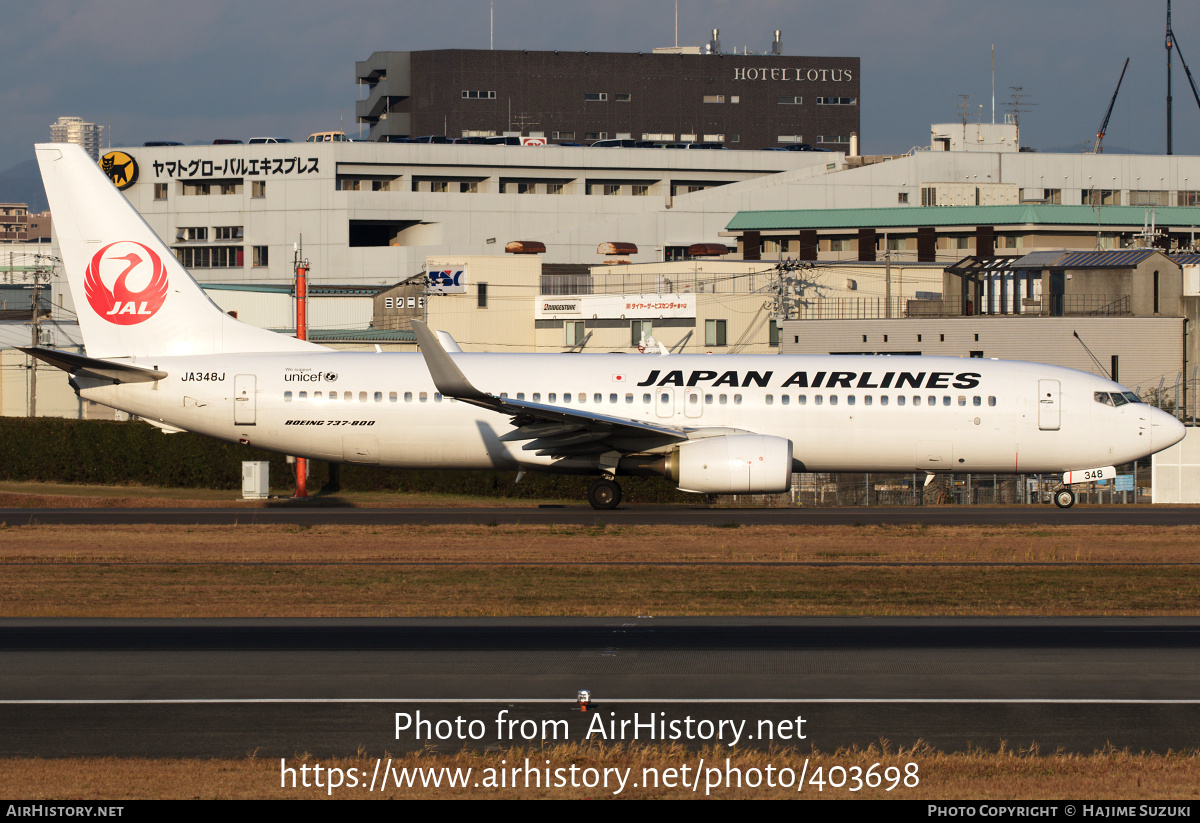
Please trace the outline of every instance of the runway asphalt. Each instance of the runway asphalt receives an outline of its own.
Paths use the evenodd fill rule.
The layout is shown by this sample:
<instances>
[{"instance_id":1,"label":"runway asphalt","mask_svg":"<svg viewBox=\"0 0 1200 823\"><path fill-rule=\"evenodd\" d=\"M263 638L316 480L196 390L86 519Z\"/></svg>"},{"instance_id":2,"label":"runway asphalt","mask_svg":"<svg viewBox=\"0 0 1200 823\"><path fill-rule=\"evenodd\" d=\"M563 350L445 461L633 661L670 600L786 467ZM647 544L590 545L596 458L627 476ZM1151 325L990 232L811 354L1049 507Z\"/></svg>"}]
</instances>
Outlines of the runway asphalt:
<instances>
[{"instance_id":1,"label":"runway asphalt","mask_svg":"<svg viewBox=\"0 0 1200 823\"><path fill-rule=\"evenodd\" d=\"M592 723L657 718L711 737L679 740L696 746L746 720L738 746L767 746L772 740L824 751L887 740L892 747L925 743L947 750L1038 747L1088 753L1107 745L1159 752L1200 747L1200 619L750 619L617 617L607 619L183 620L3 620L0 632L0 756L290 756L303 751L319 756L541 743L545 721L563 720L570 740L598 739ZM586 714L573 702L579 689L590 690L594 704ZM408 718L410 728L397 733L397 713ZM417 712L431 725L415 734Z\"/></svg>"},{"instance_id":2,"label":"runway asphalt","mask_svg":"<svg viewBox=\"0 0 1200 823\"><path fill-rule=\"evenodd\" d=\"M165 524L234 525L261 524L309 525L498 524L594 525L599 522L611 525L748 525L870 525L894 524L961 525L1033 524L1066 525L1200 525L1200 507L1175 507L1144 505L1106 506L1080 506L1064 511L1050 505L986 507L974 506L826 508L713 508L691 507L625 507L610 511L596 511L589 507L419 508L357 508L281 503L265 508L225 507L197 508L0 508L0 524L97 525Z\"/></svg>"}]
</instances>

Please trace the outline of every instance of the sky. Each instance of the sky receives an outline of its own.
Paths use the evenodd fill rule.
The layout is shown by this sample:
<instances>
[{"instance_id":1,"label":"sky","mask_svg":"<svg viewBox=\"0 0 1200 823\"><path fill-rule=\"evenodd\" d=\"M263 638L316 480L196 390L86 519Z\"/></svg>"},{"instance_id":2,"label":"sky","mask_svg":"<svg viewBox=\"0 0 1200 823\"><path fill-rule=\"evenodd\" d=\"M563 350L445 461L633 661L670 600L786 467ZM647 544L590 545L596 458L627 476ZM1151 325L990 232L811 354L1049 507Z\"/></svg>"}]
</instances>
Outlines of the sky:
<instances>
[{"instance_id":1,"label":"sky","mask_svg":"<svg viewBox=\"0 0 1200 823\"><path fill-rule=\"evenodd\" d=\"M32 144L49 140L49 125L60 115L78 116L111 128L112 145L139 145L148 139L190 143L265 135L302 139L313 131L339 128L356 136L354 63L377 51L489 47L489 0L336 0L39 0L0 0L5 22L0 29L0 112L0 171L32 158ZM996 120L1003 121L1015 85L1022 88L1021 144L1044 150L1091 147L1126 57L1131 58L1104 144L1143 153L1166 153L1165 0L842 0L819 3L795 0L679 0L679 45L702 45L718 27L724 50L767 51L775 29L781 29L785 55L852 56L861 58L861 152L891 155L929 144L929 124L959 121L964 93L970 118L992 120L991 47L995 46ZM598 0L587 4L543 0L494 0L496 49L638 52L675 44L675 0ZM1200 112L1176 52L1173 64L1174 153L1200 155ZM1177 44L1200 75L1200 2L1177 0L1172 7Z\"/></svg>"}]
</instances>

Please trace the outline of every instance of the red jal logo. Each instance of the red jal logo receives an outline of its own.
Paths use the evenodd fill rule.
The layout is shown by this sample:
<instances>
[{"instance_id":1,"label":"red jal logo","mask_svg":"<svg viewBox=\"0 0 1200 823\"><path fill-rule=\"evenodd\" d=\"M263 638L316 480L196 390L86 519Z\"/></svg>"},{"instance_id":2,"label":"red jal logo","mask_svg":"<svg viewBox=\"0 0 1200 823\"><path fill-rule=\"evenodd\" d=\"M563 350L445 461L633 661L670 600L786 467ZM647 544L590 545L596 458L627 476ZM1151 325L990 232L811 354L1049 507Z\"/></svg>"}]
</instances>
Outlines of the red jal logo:
<instances>
[{"instance_id":1,"label":"red jal logo","mask_svg":"<svg viewBox=\"0 0 1200 823\"><path fill-rule=\"evenodd\" d=\"M85 291L87 299L94 311L109 322L120 325L132 325L142 322L155 314L162 305L167 295L168 283L166 269L160 257L145 245L132 241L118 241L102 248L93 257L85 275ZM102 274L108 274L111 281L114 271L116 275L111 291L105 284ZM132 291L128 281L132 275L134 285L144 284L140 291Z\"/></svg>"}]
</instances>

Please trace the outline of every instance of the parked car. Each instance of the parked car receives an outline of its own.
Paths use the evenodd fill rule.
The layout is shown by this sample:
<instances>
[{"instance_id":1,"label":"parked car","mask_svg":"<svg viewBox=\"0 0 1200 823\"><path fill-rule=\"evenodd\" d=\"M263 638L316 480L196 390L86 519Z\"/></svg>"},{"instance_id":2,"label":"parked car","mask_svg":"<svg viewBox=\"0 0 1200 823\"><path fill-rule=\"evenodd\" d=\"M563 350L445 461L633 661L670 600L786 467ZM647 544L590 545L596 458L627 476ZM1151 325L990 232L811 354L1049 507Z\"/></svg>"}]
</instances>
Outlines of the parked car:
<instances>
[{"instance_id":1,"label":"parked car","mask_svg":"<svg viewBox=\"0 0 1200 823\"><path fill-rule=\"evenodd\" d=\"M289 143L294 142L289 138L267 137L255 137L248 140L248 144L270 144Z\"/></svg>"},{"instance_id":2,"label":"parked car","mask_svg":"<svg viewBox=\"0 0 1200 823\"><path fill-rule=\"evenodd\" d=\"M184 145L180 142L172 141L148 141L143 143L144 147L159 147L180 146Z\"/></svg>"},{"instance_id":3,"label":"parked car","mask_svg":"<svg viewBox=\"0 0 1200 823\"><path fill-rule=\"evenodd\" d=\"M636 147L637 141L630 139L606 139L596 141L589 145L594 148L629 147Z\"/></svg>"},{"instance_id":4,"label":"parked car","mask_svg":"<svg viewBox=\"0 0 1200 823\"><path fill-rule=\"evenodd\" d=\"M344 132L338 131L330 131L314 133L309 135L305 142L351 142Z\"/></svg>"}]
</instances>

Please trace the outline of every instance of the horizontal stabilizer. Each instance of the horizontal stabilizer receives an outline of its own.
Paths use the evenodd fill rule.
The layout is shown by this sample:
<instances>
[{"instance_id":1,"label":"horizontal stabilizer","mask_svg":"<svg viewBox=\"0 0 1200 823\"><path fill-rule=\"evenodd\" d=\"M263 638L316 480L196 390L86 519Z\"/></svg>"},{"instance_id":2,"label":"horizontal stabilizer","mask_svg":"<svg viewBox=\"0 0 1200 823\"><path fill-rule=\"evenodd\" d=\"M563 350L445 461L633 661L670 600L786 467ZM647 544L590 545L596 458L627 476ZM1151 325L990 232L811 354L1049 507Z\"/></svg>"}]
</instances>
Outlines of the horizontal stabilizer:
<instances>
[{"instance_id":1,"label":"horizontal stabilizer","mask_svg":"<svg viewBox=\"0 0 1200 823\"><path fill-rule=\"evenodd\" d=\"M153 382L167 377L167 372L94 358L58 350L35 347L23 347L19 349L27 354L50 364L73 375L82 374L118 383Z\"/></svg>"}]
</instances>

